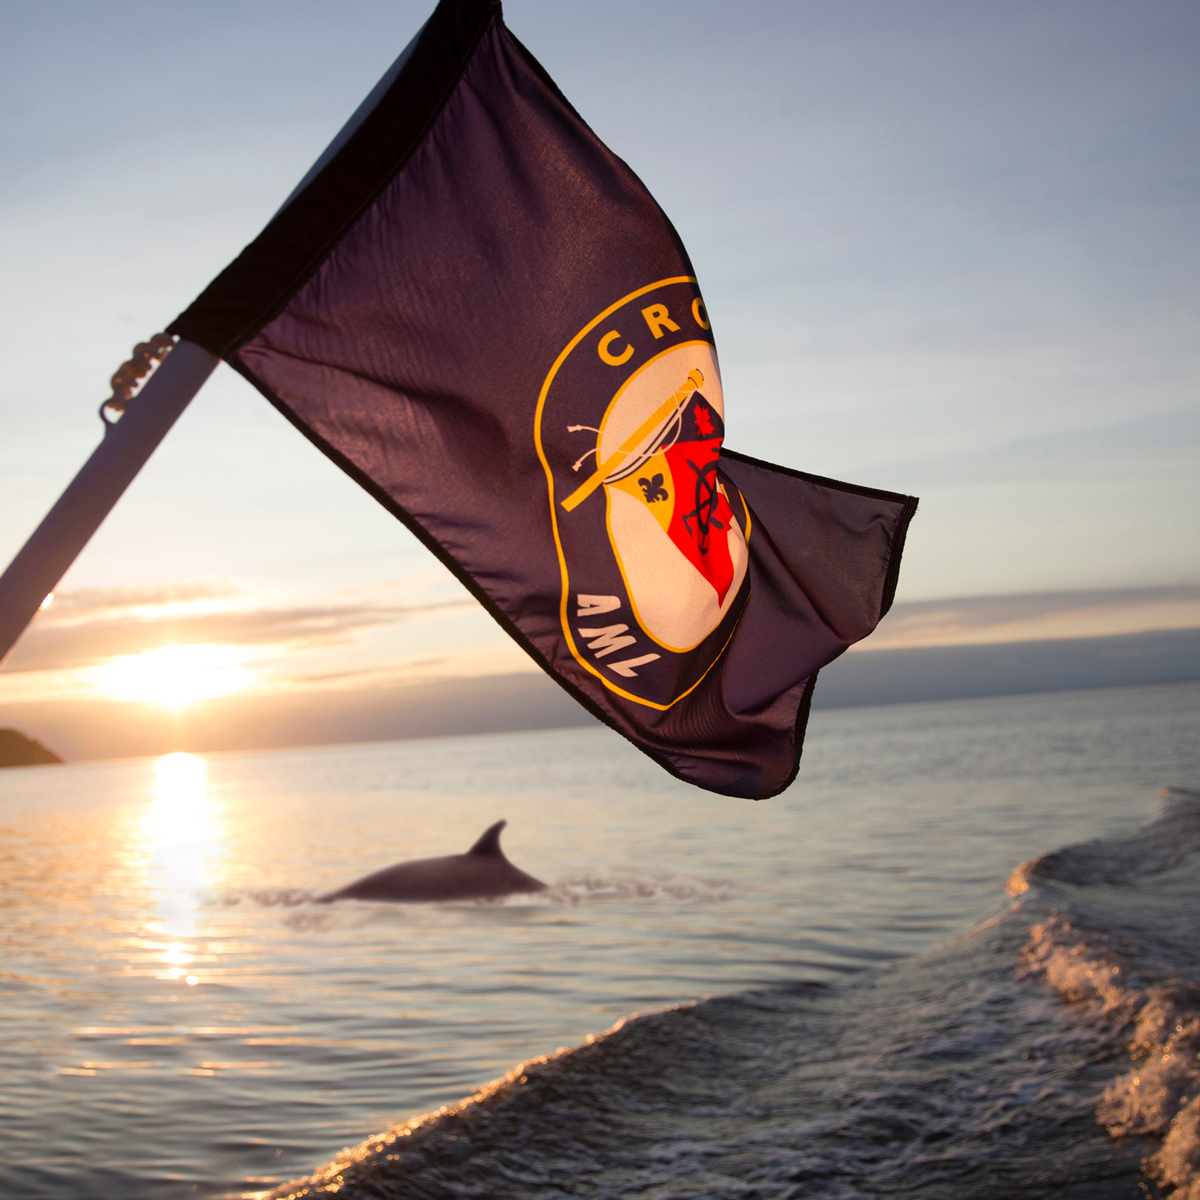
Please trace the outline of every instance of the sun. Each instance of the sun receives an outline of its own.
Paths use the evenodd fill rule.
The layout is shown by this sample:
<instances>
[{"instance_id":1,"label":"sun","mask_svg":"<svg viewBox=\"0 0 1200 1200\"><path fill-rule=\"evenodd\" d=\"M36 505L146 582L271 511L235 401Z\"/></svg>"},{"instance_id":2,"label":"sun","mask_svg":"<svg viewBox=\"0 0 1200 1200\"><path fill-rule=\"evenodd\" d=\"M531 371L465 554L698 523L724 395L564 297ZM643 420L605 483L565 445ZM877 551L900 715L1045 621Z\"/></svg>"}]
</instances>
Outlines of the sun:
<instances>
[{"instance_id":1,"label":"sun","mask_svg":"<svg viewBox=\"0 0 1200 1200\"><path fill-rule=\"evenodd\" d=\"M256 673L240 664L241 653L235 646L199 645L169 646L137 654L118 657L96 671L96 682L112 699L150 703L172 710L178 710L192 703L244 690L256 681Z\"/></svg>"}]
</instances>

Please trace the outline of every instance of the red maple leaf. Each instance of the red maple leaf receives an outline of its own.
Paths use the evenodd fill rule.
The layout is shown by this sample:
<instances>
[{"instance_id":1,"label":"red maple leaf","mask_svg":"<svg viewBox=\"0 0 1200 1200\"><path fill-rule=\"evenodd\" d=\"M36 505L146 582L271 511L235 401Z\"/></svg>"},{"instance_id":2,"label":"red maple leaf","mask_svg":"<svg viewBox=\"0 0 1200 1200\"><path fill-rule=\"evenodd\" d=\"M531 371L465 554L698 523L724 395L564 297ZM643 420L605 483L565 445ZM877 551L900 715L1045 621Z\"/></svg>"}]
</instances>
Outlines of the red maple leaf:
<instances>
[{"instance_id":1,"label":"red maple leaf","mask_svg":"<svg viewBox=\"0 0 1200 1200\"><path fill-rule=\"evenodd\" d=\"M697 405L695 412L695 419L697 427L702 436L709 437L713 435L714 431L710 416L710 410L702 405Z\"/></svg>"}]
</instances>

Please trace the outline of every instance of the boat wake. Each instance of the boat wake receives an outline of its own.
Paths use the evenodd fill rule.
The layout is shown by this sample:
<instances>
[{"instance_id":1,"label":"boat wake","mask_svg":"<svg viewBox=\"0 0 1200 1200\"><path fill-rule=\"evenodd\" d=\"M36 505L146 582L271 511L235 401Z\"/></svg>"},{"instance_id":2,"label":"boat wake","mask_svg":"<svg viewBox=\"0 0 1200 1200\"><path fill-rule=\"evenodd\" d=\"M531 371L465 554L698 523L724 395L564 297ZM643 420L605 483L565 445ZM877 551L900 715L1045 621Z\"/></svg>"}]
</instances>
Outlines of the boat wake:
<instances>
[{"instance_id":1,"label":"boat wake","mask_svg":"<svg viewBox=\"0 0 1200 1200\"><path fill-rule=\"evenodd\" d=\"M581 1046L524 1064L459 1104L403 1122L340 1155L313 1175L264 1194L273 1197L450 1197L727 1198L840 1200L903 1194L938 1200L1006 1200L1017 1196L1104 1200L1148 1195L1148 1178L1184 1200L1200 1197L1200 793L1171 791L1160 819L1135 834L1060 850L1019 867L1008 881L1012 901L1001 913L933 953L860 974L839 987L813 984L746 992L627 1019Z\"/></svg>"}]
</instances>

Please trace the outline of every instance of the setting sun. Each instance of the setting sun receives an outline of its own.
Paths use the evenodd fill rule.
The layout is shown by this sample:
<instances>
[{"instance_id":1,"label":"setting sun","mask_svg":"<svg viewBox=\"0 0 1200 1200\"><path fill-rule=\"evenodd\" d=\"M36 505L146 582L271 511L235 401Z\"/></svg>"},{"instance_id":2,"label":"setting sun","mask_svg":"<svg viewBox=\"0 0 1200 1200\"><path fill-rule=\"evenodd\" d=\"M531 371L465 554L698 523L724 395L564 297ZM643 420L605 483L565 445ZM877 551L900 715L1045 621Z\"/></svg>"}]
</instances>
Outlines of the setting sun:
<instances>
[{"instance_id":1,"label":"setting sun","mask_svg":"<svg viewBox=\"0 0 1200 1200\"><path fill-rule=\"evenodd\" d=\"M196 701L225 695L245 689L255 681L255 673L238 662L242 654L234 646L202 645L170 646L118 658L96 670L97 683L113 699L152 703L168 709L180 709Z\"/></svg>"}]
</instances>

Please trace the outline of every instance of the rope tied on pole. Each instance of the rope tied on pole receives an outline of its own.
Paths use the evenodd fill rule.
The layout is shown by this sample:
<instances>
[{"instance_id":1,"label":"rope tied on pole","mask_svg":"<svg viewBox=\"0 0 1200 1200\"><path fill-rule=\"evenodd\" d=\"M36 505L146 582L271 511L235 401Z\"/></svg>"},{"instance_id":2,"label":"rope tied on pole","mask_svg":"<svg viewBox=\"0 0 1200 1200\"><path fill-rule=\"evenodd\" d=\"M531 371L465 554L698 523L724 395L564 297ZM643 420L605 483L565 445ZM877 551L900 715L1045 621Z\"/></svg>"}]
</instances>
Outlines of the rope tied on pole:
<instances>
[{"instance_id":1,"label":"rope tied on pole","mask_svg":"<svg viewBox=\"0 0 1200 1200\"><path fill-rule=\"evenodd\" d=\"M167 356L175 346L175 339L167 333L157 333L148 341L135 345L131 358L120 367L109 381L114 393L100 405L99 414L106 427L106 434L124 412L139 386Z\"/></svg>"}]
</instances>

